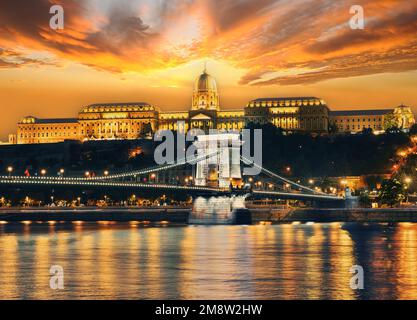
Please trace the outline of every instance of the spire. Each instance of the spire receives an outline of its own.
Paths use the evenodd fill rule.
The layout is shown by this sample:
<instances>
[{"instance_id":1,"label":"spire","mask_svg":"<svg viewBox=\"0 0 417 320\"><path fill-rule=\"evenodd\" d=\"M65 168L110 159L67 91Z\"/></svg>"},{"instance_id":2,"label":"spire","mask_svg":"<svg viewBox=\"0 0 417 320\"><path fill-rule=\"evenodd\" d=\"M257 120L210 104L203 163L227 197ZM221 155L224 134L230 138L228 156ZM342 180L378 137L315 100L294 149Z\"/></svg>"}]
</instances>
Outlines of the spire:
<instances>
[{"instance_id":1,"label":"spire","mask_svg":"<svg viewBox=\"0 0 417 320\"><path fill-rule=\"evenodd\" d=\"M206 74L207 72L207 61L205 61L204 64L204 68L203 73Z\"/></svg>"}]
</instances>

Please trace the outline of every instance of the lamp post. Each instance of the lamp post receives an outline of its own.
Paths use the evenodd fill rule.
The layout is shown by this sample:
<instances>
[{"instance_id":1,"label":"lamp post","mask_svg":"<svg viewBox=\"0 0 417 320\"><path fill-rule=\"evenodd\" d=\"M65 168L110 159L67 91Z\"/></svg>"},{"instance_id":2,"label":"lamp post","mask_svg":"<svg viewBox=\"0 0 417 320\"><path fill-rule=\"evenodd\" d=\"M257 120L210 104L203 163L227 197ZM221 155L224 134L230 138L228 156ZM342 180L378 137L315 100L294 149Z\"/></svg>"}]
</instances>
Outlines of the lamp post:
<instances>
[{"instance_id":1,"label":"lamp post","mask_svg":"<svg viewBox=\"0 0 417 320\"><path fill-rule=\"evenodd\" d=\"M63 178L64 176L65 171L62 167L59 172L61 177Z\"/></svg>"},{"instance_id":2,"label":"lamp post","mask_svg":"<svg viewBox=\"0 0 417 320\"><path fill-rule=\"evenodd\" d=\"M46 174L46 169L41 169L41 172L40 172L42 176L45 176Z\"/></svg>"},{"instance_id":3,"label":"lamp post","mask_svg":"<svg viewBox=\"0 0 417 320\"><path fill-rule=\"evenodd\" d=\"M7 169L8 174L10 177L13 170L13 167L12 166L8 166Z\"/></svg>"}]
</instances>

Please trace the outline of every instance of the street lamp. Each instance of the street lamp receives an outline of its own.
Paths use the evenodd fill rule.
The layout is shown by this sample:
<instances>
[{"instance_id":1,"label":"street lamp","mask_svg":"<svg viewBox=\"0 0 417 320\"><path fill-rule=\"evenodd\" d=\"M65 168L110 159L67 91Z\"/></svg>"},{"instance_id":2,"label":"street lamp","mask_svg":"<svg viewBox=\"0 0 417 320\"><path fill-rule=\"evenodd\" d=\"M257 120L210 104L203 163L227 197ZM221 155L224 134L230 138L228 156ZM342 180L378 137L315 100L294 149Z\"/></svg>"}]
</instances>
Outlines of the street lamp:
<instances>
[{"instance_id":1,"label":"street lamp","mask_svg":"<svg viewBox=\"0 0 417 320\"><path fill-rule=\"evenodd\" d=\"M404 180L404 181L406 184L410 184L412 181L413 180L409 177L406 177Z\"/></svg>"},{"instance_id":2,"label":"street lamp","mask_svg":"<svg viewBox=\"0 0 417 320\"><path fill-rule=\"evenodd\" d=\"M7 169L7 171L9 175L10 176L13 170L13 167L12 166L8 166Z\"/></svg>"},{"instance_id":3,"label":"street lamp","mask_svg":"<svg viewBox=\"0 0 417 320\"><path fill-rule=\"evenodd\" d=\"M65 172L65 171L62 167L59 172L61 177L63 177Z\"/></svg>"},{"instance_id":4,"label":"street lamp","mask_svg":"<svg viewBox=\"0 0 417 320\"><path fill-rule=\"evenodd\" d=\"M109 175L109 171L107 170L104 171L104 176L108 176Z\"/></svg>"},{"instance_id":5,"label":"street lamp","mask_svg":"<svg viewBox=\"0 0 417 320\"><path fill-rule=\"evenodd\" d=\"M85 175L87 178L90 176L90 172L88 171L87 172L86 170Z\"/></svg>"},{"instance_id":6,"label":"street lamp","mask_svg":"<svg viewBox=\"0 0 417 320\"><path fill-rule=\"evenodd\" d=\"M44 176L45 176L46 172L46 169L41 169L41 175Z\"/></svg>"},{"instance_id":7,"label":"street lamp","mask_svg":"<svg viewBox=\"0 0 417 320\"><path fill-rule=\"evenodd\" d=\"M315 184L314 183L314 180L313 179L309 179L308 183L311 185Z\"/></svg>"}]
</instances>

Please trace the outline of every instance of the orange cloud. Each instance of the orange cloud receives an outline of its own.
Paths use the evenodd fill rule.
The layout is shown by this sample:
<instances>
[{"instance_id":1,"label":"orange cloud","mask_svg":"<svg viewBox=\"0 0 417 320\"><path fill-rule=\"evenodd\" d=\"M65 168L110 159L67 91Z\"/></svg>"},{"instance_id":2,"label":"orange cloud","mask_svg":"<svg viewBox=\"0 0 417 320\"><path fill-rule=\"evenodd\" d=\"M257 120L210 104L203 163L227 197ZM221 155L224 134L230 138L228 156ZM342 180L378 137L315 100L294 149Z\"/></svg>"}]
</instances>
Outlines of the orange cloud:
<instances>
[{"instance_id":1,"label":"orange cloud","mask_svg":"<svg viewBox=\"0 0 417 320\"><path fill-rule=\"evenodd\" d=\"M59 58L80 63L93 68L117 73L130 71L147 72L178 66L191 60L209 57L222 60L247 71L240 81L241 85L284 85L312 83L328 79L374 74L384 72L399 72L417 69L417 1L381 0L348 1L314 0L307 1L249 0L192 0L188 1L168 0L157 3L151 0L113 2L111 6L106 6L104 2L68 0L60 1L65 11L65 29L61 31L49 30L49 8L54 1L44 0L29 1L16 0L0 2L0 47L6 52L17 46L30 50L47 51ZM350 30L348 23L350 18L349 9L352 4L361 4L365 10L366 26L364 30ZM46 63L41 60L14 62L3 55L0 59L0 66L4 68L20 67L28 63Z\"/></svg>"}]
</instances>

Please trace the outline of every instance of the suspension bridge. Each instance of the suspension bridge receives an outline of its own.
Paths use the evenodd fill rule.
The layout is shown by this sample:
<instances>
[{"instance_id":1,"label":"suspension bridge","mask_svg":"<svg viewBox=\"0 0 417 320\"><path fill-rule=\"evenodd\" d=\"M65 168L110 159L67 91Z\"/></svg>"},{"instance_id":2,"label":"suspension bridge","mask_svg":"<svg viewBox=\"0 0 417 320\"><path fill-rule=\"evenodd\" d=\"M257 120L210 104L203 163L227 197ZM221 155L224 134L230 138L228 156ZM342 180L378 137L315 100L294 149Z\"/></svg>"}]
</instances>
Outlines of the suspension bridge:
<instances>
[{"instance_id":1,"label":"suspension bridge","mask_svg":"<svg viewBox=\"0 0 417 320\"><path fill-rule=\"evenodd\" d=\"M344 201L343 197L325 193L293 181L270 170L240 154L240 151L230 145L223 146L215 149L200 141L197 145L197 155L189 159L184 158L171 163L141 169L119 172L111 174L86 177L82 176L67 177L61 176L22 176L16 175L0 176L0 186L13 186L21 188L30 187L60 187L122 189L163 192L170 191L177 192L185 192L191 195L225 195L244 194L259 198L269 198L320 201ZM157 181L138 182L136 178L146 176L150 174L156 174L179 168L186 165L192 165L197 168L194 180L194 185L183 185L155 182ZM232 178L241 177L242 165L250 166L257 169L261 174L274 181L275 190L247 188L234 188L229 182ZM226 163L231 159L233 150L239 152L240 160L239 165ZM215 185L208 181L213 169L216 177ZM288 191L284 186L291 186L292 190Z\"/></svg>"}]
</instances>

